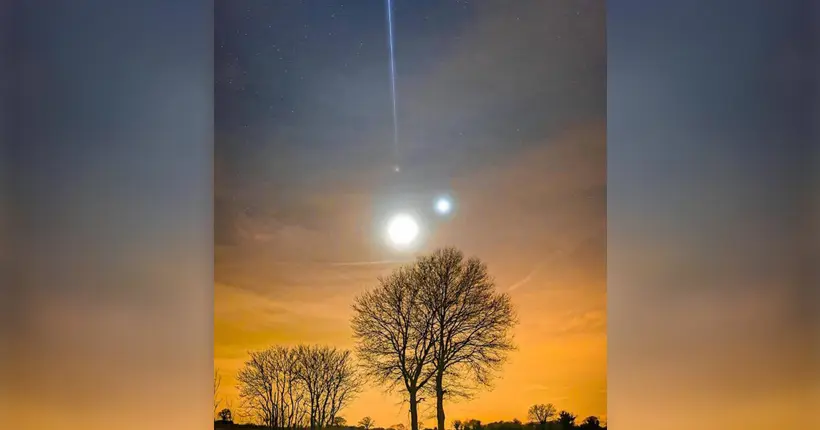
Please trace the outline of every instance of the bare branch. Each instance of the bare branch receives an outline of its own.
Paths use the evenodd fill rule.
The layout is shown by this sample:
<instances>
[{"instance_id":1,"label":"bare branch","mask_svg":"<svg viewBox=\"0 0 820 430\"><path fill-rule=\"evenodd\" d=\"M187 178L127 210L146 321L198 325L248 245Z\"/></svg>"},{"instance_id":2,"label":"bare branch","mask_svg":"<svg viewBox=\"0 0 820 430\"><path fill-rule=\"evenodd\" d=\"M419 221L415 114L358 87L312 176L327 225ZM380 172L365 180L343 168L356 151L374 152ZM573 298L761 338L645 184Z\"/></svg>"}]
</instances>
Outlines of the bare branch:
<instances>
[{"instance_id":1,"label":"bare branch","mask_svg":"<svg viewBox=\"0 0 820 430\"><path fill-rule=\"evenodd\" d=\"M497 293L484 263L477 259L465 260L462 253L454 248L446 248L418 259L414 264L397 269L388 277L379 279L378 287L358 296L353 306L354 316L352 323L358 354L367 375L389 390L402 386L410 399L411 430L418 430L417 407L422 393L434 393L437 400L436 407L439 430L444 430L443 397L467 397L478 386L487 386L505 361L508 353L514 349L511 331L517 320L510 296Z\"/></svg>"},{"instance_id":2,"label":"bare branch","mask_svg":"<svg viewBox=\"0 0 820 430\"><path fill-rule=\"evenodd\" d=\"M433 331L434 320L433 315L424 312L420 302L421 284L418 277L419 273L413 266L405 266L394 271L390 276L379 279L379 286L358 296L353 304L354 316L351 324L357 344L356 351L365 373L388 391L402 386L409 399L411 418L411 430L418 430L417 394L431 379L435 373L432 364L434 341Z\"/></svg>"},{"instance_id":3,"label":"bare branch","mask_svg":"<svg viewBox=\"0 0 820 430\"><path fill-rule=\"evenodd\" d=\"M548 422L550 418L556 414L556 409L554 405L550 403L546 404L538 404L531 406L528 412L528 417L531 422L539 424L543 426Z\"/></svg>"},{"instance_id":4,"label":"bare branch","mask_svg":"<svg viewBox=\"0 0 820 430\"><path fill-rule=\"evenodd\" d=\"M258 423L268 427L295 429L309 425L311 429L321 428L332 424L337 414L355 397L361 385L352 362L350 352L329 347L303 346L292 348L278 346L261 351L251 352L249 359L237 375L243 409Z\"/></svg>"},{"instance_id":5,"label":"bare branch","mask_svg":"<svg viewBox=\"0 0 820 430\"><path fill-rule=\"evenodd\" d=\"M444 248L419 259L417 266L422 284L422 302L425 312L434 315L434 364L436 372L436 384L427 388L436 394L438 429L443 430L445 421L443 402L444 397L470 397L477 386L490 386L493 374L501 368L509 352L515 349L512 339L511 330L518 322L510 297L495 291L495 286L485 264L476 258L465 259L461 251L454 248Z\"/></svg>"},{"instance_id":6,"label":"bare branch","mask_svg":"<svg viewBox=\"0 0 820 430\"><path fill-rule=\"evenodd\" d=\"M214 415L217 411L223 400L219 397L219 392L221 385L222 377L220 373L219 369L215 369L214 374Z\"/></svg>"}]
</instances>

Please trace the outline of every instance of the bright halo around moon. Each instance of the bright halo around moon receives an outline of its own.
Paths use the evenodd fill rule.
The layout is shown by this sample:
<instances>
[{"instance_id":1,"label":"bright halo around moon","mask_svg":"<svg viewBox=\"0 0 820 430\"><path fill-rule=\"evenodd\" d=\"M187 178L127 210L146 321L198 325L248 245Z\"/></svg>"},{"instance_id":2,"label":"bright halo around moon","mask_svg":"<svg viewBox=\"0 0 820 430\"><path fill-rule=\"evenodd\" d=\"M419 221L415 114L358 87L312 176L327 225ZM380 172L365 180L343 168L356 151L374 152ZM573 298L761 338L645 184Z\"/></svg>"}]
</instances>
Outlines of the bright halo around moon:
<instances>
[{"instance_id":1,"label":"bright halo around moon","mask_svg":"<svg viewBox=\"0 0 820 430\"><path fill-rule=\"evenodd\" d=\"M387 224L387 236L389 240L394 246L401 247L405 247L410 245L415 241L419 234L420 230L419 226L415 219L409 215L405 214L399 214L391 218Z\"/></svg>"},{"instance_id":2,"label":"bright halo around moon","mask_svg":"<svg viewBox=\"0 0 820 430\"><path fill-rule=\"evenodd\" d=\"M435 208L436 212L442 215L450 213L452 208L452 204L450 200L445 197L441 197L436 200L435 204Z\"/></svg>"}]
</instances>

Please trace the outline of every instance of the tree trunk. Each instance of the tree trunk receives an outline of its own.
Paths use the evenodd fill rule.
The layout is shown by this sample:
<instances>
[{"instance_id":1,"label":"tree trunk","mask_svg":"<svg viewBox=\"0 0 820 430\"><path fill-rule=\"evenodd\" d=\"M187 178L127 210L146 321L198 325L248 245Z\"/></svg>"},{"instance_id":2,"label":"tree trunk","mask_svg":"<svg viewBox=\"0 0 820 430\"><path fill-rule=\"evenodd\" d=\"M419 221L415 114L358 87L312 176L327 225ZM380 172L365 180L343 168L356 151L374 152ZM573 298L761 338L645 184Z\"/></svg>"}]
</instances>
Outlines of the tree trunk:
<instances>
[{"instance_id":1,"label":"tree trunk","mask_svg":"<svg viewBox=\"0 0 820 430\"><path fill-rule=\"evenodd\" d=\"M316 430L316 408L317 410L315 398L311 398L310 415L310 430ZM312 393L311 396L312 397Z\"/></svg>"},{"instance_id":2,"label":"tree trunk","mask_svg":"<svg viewBox=\"0 0 820 430\"><path fill-rule=\"evenodd\" d=\"M435 391L436 389L437 413L437 420L438 430L445 430L445 417L443 397L444 396L443 381L443 374L439 371L436 376L436 384Z\"/></svg>"},{"instance_id":3,"label":"tree trunk","mask_svg":"<svg viewBox=\"0 0 820 430\"><path fill-rule=\"evenodd\" d=\"M419 430L418 416L417 405L417 391L410 391L409 394L410 409L411 421L411 430Z\"/></svg>"}]
</instances>

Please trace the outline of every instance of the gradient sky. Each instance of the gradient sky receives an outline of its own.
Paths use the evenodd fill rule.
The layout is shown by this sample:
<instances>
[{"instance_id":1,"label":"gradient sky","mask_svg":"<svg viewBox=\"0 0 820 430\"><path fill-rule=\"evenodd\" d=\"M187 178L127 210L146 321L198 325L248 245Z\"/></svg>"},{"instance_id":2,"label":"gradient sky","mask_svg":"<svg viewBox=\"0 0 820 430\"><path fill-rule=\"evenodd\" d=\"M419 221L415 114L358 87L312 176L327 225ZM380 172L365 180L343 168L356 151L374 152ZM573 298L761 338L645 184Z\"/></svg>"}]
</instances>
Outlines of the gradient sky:
<instances>
[{"instance_id":1,"label":"gradient sky","mask_svg":"<svg viewBox=\"0 0 820 430\"><path fill-rule=\"evenodd\" d=\"M486 261L499 289L510 292L522 319L514 334L519 346L491 391L482 392L476 400L448 405L448 418L525 419L530 404L552 402L581 416L606 416L606 52L603 1L491 2L396 0L394 12L401 174L394 174L385 11L383 2L294 1L286 2L217 2L215 26L216 134L215 153L215 366L223 371L223 393L230 398L236 393L232 376L250 350L273 344L322 343L352 348L349 324L351 299L407 257L387 249L378 238L378 218L397 203L422 208L437 192L446 191L456 196L457 210L451 221L425 221L429 236L419 251L452 244ZM343 413L350 423L370 414L381 427L406 421L406 408L373 386ZM427 410L423 421L432 426L434 419Z\"/></svg>"},{"instance_id":2,"label":"gradient sky","mask_svg":"<svg viewBox=\"0 0 820 430\"><path fill-rule=\"evenodd\" d=\"M817 177L817 56L818 3L802 1L607 0L607 237L608 422L617 428L643 430L818 428L818 315L818 283L795 275L800 264L815 270L816 249L805 227L816 227ZM144 429L146 420L168 429L201 429L210 424L212 257L212 9L207 2L147 0L127 9L117 2L93 0L81 2L18 2L0 11L6 49L0 57L14 108L1 143L8 171L1 188L9 197L0 215L8 218L11 280L0 284L2 315L0 397L7 429ZM361 166L387 166L390 135L382 120L341 122L378 137L334 140L351 153L335 152L335 174L316 140L298 136L309 129L292 121L250 121L265 139L240 139L241 123L228 128L220 114L217 164L220 212L217 278L233 289L217 286L217 297L232 297L237 316L230 325L231 300L217 300L217 364L228 370L246 349L282 338L311 341L330 336L308 336L288 328L293 309L280 306L299 290L326 286L294 274L285 283L240 259L241 242L248 253L255 229L235 226L285 225L292 229L270 227L281 237L299 227L326 239L335 219L324 213L317 195L345 199L333 189L356 188L327 178L330 173L354 183L351 166L365 153ZM522 0L498 2L513 10L470 14L491 34L493 16L513 21L512 12L552 25L532 25L548 36L493 50L495 57L528 51L528 60L552 63L532 70L570 71L571 55L587 56L578 49L544 48L565 25L602 29L602 11L588 22L567 14L536 14ZM452 34L475 34L481 28L410 32L413 14L397 2L400 86L409 84L408 67L447 68ZM255 81L296 91L303 103L315 94L332 94L349 111L356 97L338 98L342 90L380 100L386 96L386 52L372 58L372 93L355 86L315 78L302 88L291 84L273 66L248 69ZM512 149L497 161L430 131L425 160L441 160L444 147L480 166L508 166L502 161L525 155ZM236 35L226 24L248 21L262 31L275 23L283 41L294 14L253 13L253 20L223 9L233 2L219 2L219 34ZM526 277L541 254L523 256L517 266L474 246L491 264L503 289ZM529 355L540 366L518 371L531 380L578 374L549 362L560 355ZM240 93L219 84L217 101L248 119L253 110ZM577 98L534 97L545 109L533 110L544 124ZM520 307L529 303L519 295L553 287L545 279L558 271L542 271L513 292ZM373 22L356 19L348 30L371 28L374 46L383 39L382 14L373 6ZM513 116L508 104L464 128L489 134L489 119ZM521 214L493 195L478 202L521 223ZM475 102L491 88L483 84L461 111L488 112L495 104ZM425 63L408 56L414 39L427 37ZM462 211L444 230L463 229L479 213ZM573 308L566 302L543 300L548 318ZM346 255L325 241L321 253L350 262L363 252ZM287 256L281 245L269 250L292 260L322 261L301 250ZM241 211L244 204L263 214L249 221L226 216ZM603 94L594 105L582 119L603 118ZM421 95L403 87L403 121L409 121L408 96ZM583 78L586 88L602 94L603 80ZM479 400L492 406L507 400L488 392ZM257 264L271 272L288 274L260 256ZM272 41L249 36L245 51ZM522 418L523 394L508 406ZM534 134L533 143L554 144L549 134ZM507 368L509 375L528 352L522 349ZM367 408L361 401L347 415L355 420ZM442 98L459 87L447 84L436 87ZM224 41L234 54L241 48L238 38ZM313 127L341 136L340 126ZM360 237L377 258L383 250ZM571 214L566 202L549 209ZM359 191L363 190L380 185L362 180ZM224 258L233 242L234 264ZM303 70L327 74L330 66ZM378 112L387 111L387 100L377 102ZM225 59L227 50L216 45L218 58ZM495 70L514 67L494 61Z\"/></svg>"}]
</instances>

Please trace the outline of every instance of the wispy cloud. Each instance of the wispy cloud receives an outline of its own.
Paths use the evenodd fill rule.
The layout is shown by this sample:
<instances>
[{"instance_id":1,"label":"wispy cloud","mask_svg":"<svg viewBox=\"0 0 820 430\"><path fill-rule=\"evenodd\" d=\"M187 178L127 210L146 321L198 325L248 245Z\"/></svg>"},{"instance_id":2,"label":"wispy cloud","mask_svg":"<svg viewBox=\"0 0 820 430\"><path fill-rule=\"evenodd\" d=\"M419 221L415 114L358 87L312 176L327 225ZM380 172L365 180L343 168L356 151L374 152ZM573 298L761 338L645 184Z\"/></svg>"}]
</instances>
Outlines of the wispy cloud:
<instances>
[{"instance_id":1,"label":"wispy cloud","mask_svg":"<svg viewBox=\"0 0 820 430\"><path fill-rule=\"evenodd\" d=\"M364 266L387 265L393 265L404 264L412 262L414 260L408 259L404 260L385 260L363 261L341 262L335 262L327 263L333 266L337 267L342 266Z\"/></svg>"},{"instance_id":2,"label":"wispy cloud","mask_svg":"<svg viewBox=\"0 0 820 430\"><path fill-rule=\"evenodd\" d=\"M536 266L523 278L517 281L511 285L508 289L508 291L513 291L522 286L530 282L537 272L544 266L546 262L542 262Z\"/></svg>"}]
</instances>

